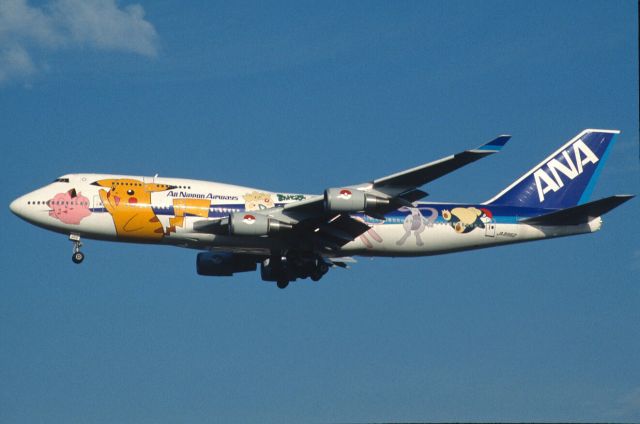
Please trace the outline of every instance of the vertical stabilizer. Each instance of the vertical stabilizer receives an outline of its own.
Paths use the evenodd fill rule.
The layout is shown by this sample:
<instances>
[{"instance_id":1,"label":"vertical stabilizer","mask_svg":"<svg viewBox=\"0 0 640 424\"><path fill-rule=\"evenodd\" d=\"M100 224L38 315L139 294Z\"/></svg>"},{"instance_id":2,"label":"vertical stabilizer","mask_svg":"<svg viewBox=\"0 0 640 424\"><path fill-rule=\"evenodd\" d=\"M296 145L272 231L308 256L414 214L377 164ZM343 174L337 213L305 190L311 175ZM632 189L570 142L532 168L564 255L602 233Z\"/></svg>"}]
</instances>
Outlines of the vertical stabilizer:
<instances>
[{"instance_id":1,"label":"vertical stabilizer","mask_svg":"<svg viewBox=\"0 0 640 424\"><path fill-rule=\"evenodd\" d=\"M615 138L620 131L612 130L586 129L565 144L539 164L484 204L490 204L553 209L567 208L587 202L589 198Z\"/></svg>"}]
</instances>

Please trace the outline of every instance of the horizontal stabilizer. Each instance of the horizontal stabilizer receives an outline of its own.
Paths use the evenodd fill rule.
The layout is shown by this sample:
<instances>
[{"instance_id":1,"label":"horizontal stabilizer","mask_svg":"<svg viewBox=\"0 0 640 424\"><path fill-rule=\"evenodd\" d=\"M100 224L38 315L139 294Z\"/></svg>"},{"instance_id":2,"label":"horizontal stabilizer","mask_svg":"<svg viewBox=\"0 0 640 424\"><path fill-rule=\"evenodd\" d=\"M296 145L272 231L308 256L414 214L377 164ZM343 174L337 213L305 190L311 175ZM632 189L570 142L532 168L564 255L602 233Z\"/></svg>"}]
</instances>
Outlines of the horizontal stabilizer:
<instances>
[{"instance_id":1,"label":"horizontal stabilizer","mask_svg":"<svg viewBox=\"0 0 640 424\"><path fill-rule=\"evenodd\" d=\"M540 216L523 219L520 222L533 225L575 225L587 223L593 219L602 215L608 212L634 197L633 195L616 195L580 205L564 209Z\"/></svg>"}]
</instances>

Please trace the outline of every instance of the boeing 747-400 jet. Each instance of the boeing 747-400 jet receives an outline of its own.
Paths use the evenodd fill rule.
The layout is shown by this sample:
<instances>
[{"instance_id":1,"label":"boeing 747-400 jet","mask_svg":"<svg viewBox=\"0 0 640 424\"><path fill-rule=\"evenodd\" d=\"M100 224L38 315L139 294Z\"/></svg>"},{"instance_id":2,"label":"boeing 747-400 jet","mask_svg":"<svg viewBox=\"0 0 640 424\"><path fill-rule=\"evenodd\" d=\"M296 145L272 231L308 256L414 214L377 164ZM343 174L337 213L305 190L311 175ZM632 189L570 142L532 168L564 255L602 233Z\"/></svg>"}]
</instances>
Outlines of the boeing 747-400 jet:
<instances>
[{"instance_id":1,"label":"boeing 747-400 jet","mask_svg":"<svg viewBox=\"0 0 640 424\"><path fill-rule=\"evenodd\" d=\"M328 188L320 195L292 194L211 182L177 178L95 174L68 174L13 201L9 207L17 216L37 226L67 235L73 243L73 262L82 263L81 240L86 239L165 244L202 250L196 257L197 274L209 276L227 276L260 268L262 280L277 282L278 287L285 288L292 280L310 278L316 282L332 267L346 267L352 256L425 256L593 232L601 229L601 216L634 196L617 195L589 202L589 198L618 131L586 129L491 199L479 204L462 204L417 202L427 195L420 187L461 167L499 151L511 137L503 135L479 147L364 183Z\"/></svg>"}]
</instances>

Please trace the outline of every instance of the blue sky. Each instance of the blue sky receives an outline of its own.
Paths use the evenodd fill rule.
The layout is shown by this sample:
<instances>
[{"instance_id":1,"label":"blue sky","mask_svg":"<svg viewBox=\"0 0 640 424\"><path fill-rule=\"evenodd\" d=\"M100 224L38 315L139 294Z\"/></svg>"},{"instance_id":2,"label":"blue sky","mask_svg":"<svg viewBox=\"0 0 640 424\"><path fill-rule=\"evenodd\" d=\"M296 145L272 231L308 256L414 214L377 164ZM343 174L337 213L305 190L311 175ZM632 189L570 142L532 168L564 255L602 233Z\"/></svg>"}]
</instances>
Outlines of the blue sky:
<instances>
[{"instance_id":1,"label":"blue sky","mask_svg":"<svg viewBox=\"0 0 640 424\"><path fill-rule=\"evenodd\" d=\"M304 280L281 291L252 273L210 280L195 274L195 250L86 241L83 265L71 264L71 245L64 237L29 226L8 212L9 201L68 172L156 174L213 180L282 191L319 193L326 187L371 179L478 145L503 132L514 135L506 150L426 186L432 200L478 202L490 197L585 127L622 129L593 195L596 199L617 193L639 193L636 2L276 2L130 2L63 0L0 0L0 124L3 150L0 218L4 224L0 261L0 422L333 422L461 420L545 420L640 421L640 253L637 198L612 212L597 234L430 258L361 260L350 270L333 270L318 285Z\"/></svg>"}]
</instances>

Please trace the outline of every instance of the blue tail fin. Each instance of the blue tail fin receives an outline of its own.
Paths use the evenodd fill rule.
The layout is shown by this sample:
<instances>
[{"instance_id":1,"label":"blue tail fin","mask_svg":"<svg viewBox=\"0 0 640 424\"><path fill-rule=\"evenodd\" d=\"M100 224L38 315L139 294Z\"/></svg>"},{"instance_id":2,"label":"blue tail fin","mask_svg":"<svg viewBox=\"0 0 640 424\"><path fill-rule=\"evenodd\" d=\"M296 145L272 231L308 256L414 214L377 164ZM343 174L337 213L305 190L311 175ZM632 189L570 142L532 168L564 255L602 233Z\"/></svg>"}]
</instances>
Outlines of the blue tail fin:
<instances>
[{"instance_id":1,"label":"blue tail fin","mask_svg":"<svg viewBox=\"0 0 640 424\"><path fill-rule=\"evenodd\" d=\"M558 209L570 207L587 202L589 198L615 138L619 131L615 130L608 130L586 129L565 144L539 164L494 197L484 203L490 204L553 209Z\"/></svg>"}]
</instances>

